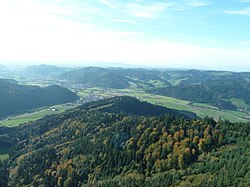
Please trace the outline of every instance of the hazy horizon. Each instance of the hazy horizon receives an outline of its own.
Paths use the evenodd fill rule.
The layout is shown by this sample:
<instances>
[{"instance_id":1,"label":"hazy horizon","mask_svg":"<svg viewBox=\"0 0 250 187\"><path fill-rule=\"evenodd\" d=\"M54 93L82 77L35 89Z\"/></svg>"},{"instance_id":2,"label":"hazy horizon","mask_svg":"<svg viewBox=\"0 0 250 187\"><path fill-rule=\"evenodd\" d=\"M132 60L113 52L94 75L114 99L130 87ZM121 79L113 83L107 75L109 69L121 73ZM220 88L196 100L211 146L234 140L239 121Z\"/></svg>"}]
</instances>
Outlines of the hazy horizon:
<instances>
[{"instance_id":1,"label":"hazy horizon","mask_svg":"<svg viewBox=\"0 0 250 187\"><path fill-rule=\"evenodd\" d=\"M199 67L187 66L161 66L147 65L149 66L132 64L112 63L96 62L92 62L66 63L48 63L50 62L44 63L22 63L14 62L16 63L11 62L13 63L4 63L0 64L1 65L6 67L11 70L11 69L14 70L18 68L21 69L25 68L29 66L33 66L48 65L53 66L70 68L74 68L79 69L77 68L91 67L114 68L132 68L130 69L136 68L146 69L165 70L192 70L192 69L204 71L222 71L241 72L250 72L250 69L249 69L242 67L236 67L238 68L228 66L226 67L215 67L211 68L203 66Z\"/></svg>"},{"instance_id":2,"label":"hazy horizon","mask_svg":"<svg viewBox=\"0 0 250 187\"><path fill-rule=\"evenodd\" d=\"M151 68L173 68L238 71L250 71L250 0L229 1L224 3L213 0L185 0L171 1L159 0L155 1L135 0L122 1L106 0L83 1L77 0L68 1L48 0L11 0L9 1L0 1L0 19L1 23L0 40L0 64L23 64L27 65L34 64L48 64L60 66L68 65L73 66L102 66L102 62L111 66L121 66Z\"/></svg>"}]
</instances>

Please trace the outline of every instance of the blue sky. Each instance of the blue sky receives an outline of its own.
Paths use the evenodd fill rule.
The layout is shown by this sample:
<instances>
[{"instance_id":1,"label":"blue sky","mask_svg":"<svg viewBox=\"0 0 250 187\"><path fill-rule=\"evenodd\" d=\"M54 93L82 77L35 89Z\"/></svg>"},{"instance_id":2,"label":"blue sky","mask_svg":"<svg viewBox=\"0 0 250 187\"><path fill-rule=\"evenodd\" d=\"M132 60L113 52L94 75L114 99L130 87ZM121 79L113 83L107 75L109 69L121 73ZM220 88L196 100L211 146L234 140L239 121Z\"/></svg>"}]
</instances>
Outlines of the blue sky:
<instances>
[{"instance_id":1,"label":"blue sky","mask_svg":"<svg viewBox=\"0 0 250 187\"><path fill-rule=\"evenodd\" d=\"M13 62L18 63L46 63L61 64L78 63L101 62L129 64L140 66L175 67L213 69L250 70L250 0L178 0L174 1L169 0L57 0L0 0L0 21L1 25L0 36L0 64Z\"/></svg>"}]
</instances>

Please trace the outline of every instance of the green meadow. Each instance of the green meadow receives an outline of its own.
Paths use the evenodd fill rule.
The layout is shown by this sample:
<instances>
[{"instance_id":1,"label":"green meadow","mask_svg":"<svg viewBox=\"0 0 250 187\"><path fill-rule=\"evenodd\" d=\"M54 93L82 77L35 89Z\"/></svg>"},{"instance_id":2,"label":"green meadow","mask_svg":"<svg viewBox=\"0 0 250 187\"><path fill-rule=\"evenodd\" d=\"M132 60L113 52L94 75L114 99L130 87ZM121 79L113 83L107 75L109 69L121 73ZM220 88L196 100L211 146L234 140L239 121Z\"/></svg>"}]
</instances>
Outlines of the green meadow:
<instances>
[{"instance_id":1,"label":"green meadow","mask_svg":"<svg viewBox=\"0 0 250 187\"><path fill-rule=\"evenodd\" d=\"M197 114L197 116L202 117L208 116L218 120L221 116L222 119L228 120L232 122L240 122L249 121L250 118L246 111L242 111L222 110L208 104L204 103L191 103L188 101L173 98L164 96L145 93L143 90L137 89L119 89L121 90L113 89L103 89L96 87L90 88L77 90L78 95L83 98L90 95L93 95L101 97L109 97L121 95L127 95L135 97L139 99L153 104L160 105L165 107L193 112ZM45 116L59 113L63 112L68 109L69 109L75 106L60 105L56 105L51 107L39 110L35 112L29 113L24 114L16 116L12 116L4 120L0 120L0 126L6 126L11 127L19 125L25 123L37 120ZM236 106L240 108L250 108L246 103L236 98L232 98L231 101ZM51 110L54 108L56 111Z\"/></svg>"},{"instance_id":2,"label":"green meadow","mask_svg":"<svg viewBox=\"0 0 250 187\"><path fill-rule=\"evenodd\" d=\"M157 95L141 93L133 93L135 94L130 94L130 95L153 104L161 105L166 107L180 110L184 110L196 113L199 117L203 117L207 116L212 117L217 120L221 117L223 119L228 120L232 122L241 122L248 121L249 119L248 115L244 112L228 110L221 110L213 106L207 104L201 103L191 103L187 101L177 99L169 97Z\"/></svg>"},{"instance_id":3,"label":"green meadow","mask_svg":"<svg viewBox=\"0 0 250 187\"><path fill-rule=\"evenodd\" d=\"M54 114L61 113L68 109L73 108L73 106L61 105L57 105L51 107L39 110L35 112L23 114L22 115L14 116L8 118L0 121L0 126L6 126L11 127L19 125L23 123L31 122L39 119L44 117L45 116Z\"/></svg>"}]
</instances>

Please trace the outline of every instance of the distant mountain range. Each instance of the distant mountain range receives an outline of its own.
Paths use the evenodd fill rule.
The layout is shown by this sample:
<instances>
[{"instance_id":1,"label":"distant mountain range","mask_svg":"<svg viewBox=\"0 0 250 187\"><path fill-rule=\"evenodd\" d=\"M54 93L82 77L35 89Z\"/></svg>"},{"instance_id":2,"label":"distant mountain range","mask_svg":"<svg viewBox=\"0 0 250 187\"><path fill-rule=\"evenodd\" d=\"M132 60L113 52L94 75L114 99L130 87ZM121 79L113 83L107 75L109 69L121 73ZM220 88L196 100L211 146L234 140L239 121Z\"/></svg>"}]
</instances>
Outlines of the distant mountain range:
<instances>
[{"instance_id":1,"label":"distant mountain range","mask_svg":"<svg viewBox=\"0 0 250 187\"><path fill-rule=\"evenodd\" d=\"M67 72L61 75L60 78L65 79L73 83L78 84L83 84L88 87L96 87L94 86L109 88L116 88L118 89L127 88L130 86L129 81L127 78L118 74L114 71L107 69L103 68L91 67L86 67L88 68L83 68Z\"/></svg>"},{"instance_id":2,"label":"distant mountain range","mask_svg":"<svg viewBox=\"0 0 250 187\"><path fill-rule=\"evenodd\" d=\"M76 94L65 88L55 85L50 86L42 88L37 86L31 86L19 85L16 81L8 79L0 79L0 118L7 117L5 116L21 113L29 110L38 108L46 106L65 103L74 101L79 98Z\"/></svg>"},{"instance_id":3,"label":"distant mountain range","mask_svg":"<svg viewBox=\"0 0 250 187\"><path fill-rule=\"evenodd\" d=\"M63 67L59 67L50 65L40 64L42 65L38 65L28 66L29 67L25 68L24 73L29 74L27 75L38 76L57 76L70 70L70 68Z\"/></svg>"},{"instance_id":4,"label":"distant mountain range","mask_svg":"<svg viewBox=\"0 0 250 187\"><path fill-rule=\"evenodd\" d=\"M60 76L61 79L65 79L71 82L72 83L78 84L82 84L88 87L93 87L97 86L98 87L109 88L120 89L129 88L133 83L139 86L139 87L143 85L147 86L148 87L154 87L154 85L148 81L153 80L157 80L162 81L164 85L169 85L170 83L166 80L164 78L165 74L158 71L152 70L154 71L142 69L133 69L111 68L88 67L87 67L75 70L70 71L65 73Z\"/></svg>"},{"instance_id":5,"label":"distant mountain range","mask_svg":"<svg viewBox=\"0 0 250 187\"><path fill-rule=\"evenodd\" d=\"M207 103L214 106L219 108L230 109L234 110L238 108L230 101L231 98L235 98L240 99L250 105L250 73L219 72L213 71L206 71L190 70L188 71L177 71L169 73L171 80L178 83L167 87L153 88L147 89L147 92L187 100L192 102Z\"/></svg>"},{"instance_id":6,"label":"distant mountain range","mask_svg":"<svg viewBox=\"0 0 250 187\"><path fill-rule=\"evenodd\" d=\"M167 96L192 102L193 103L206 103L217 107L221 109L237 110L237 106L230 100L234 99L238 99L247 104L250 105L250 72L243 72L213 71L187 70L160 70L134 68L111 68L89 67L74 69L45 65L40 65L38 66L30 66L23 72L26 75L37 77L44 77L48 76L54 80L64 80L68 85L79 84L84 88L89 88L93 87L117 89L139 89L145 92L155 94Z\"/></svg>"},{"instance_id":7,"label":"distant mountain range","mask_svg":"<svg viewBox=\"0 0 250 187\"><path fill-rule=\"evenodd\" d=\"M162 95L185 100L192 102L207 103L219 108L236 110L238 108L229 100L232 98L240 99L250 105L250 73L241 73L217 71L204 71L194 70L182 71L178 70L172 71L161 71L157 70L135 69L109 68L88 67L70 71L63 74L59 77L75 84L82 84L87 87L97 87L121 89L136 87L150 93Z\"/></svg>"}]
</instances>

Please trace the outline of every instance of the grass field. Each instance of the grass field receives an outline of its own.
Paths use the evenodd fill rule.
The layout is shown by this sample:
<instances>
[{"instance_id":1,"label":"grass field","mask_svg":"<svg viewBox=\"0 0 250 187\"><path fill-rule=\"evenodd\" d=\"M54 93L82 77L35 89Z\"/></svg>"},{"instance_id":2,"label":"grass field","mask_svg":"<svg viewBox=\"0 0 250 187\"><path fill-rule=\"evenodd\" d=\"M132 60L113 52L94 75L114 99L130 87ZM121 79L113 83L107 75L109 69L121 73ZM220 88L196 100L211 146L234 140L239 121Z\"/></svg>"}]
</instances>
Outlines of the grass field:
<instances>
[{"instance_id":1,"label":"grass field","mask_svg":"<svg viewBox=\"0 0 250 187\"><path fill-rule=\"evenodd\" d=\"M83 95L90 93L97 95L106 97L110 97L120 95L127 95L135 97L141 100L146 101L153 104L164 106L170 108L181 110L184 110L196 113L198 117L205 117L207 116L215 118L213 119L218 119L220 118L228 120L232 122L243 122L248 121L250 120L249 115L244 112L227 110L221 110L216 107L209 105L205 103L191 103L188 101L181 100L169 97L145 93L143 90L135 89L126 89L118 90L114 89L104 90L95 88L93 89L85 89L80 92L82 96ZM239 100L235 100L234 98L234 102L238 102L240 106L246 106Z\"/></svg>"},{"instance_id":2,"label":"grass field","mask_svg":"<svg viewBox=\"0 0 250 187\"><path fill-rule=\"evenodd\" d=\"M9 154L0 154L0 159L1 161L9 158Z\"/></svg>"},{"instance_id":3,"label":"grass field","mask_svg":"<svg viewBox=\"0 0 250 187\"><path fill-rule=\"evenodd\" d=\"M215 119L219 119L220 118L228 120L234 122L243 122L248 121L250 120L249 115L248 116L245 112L226 110L221 110L216 107L209 105L205 103L191 103L188 101L181 100L169 97L145 93L143 90L135 89L124 89L120 90L112 89L106 90L104 91L100 89L95 88L93 89L85 89L81 91L81 95L85 95L89 93L91 93L97 95L106 97L110 97L120 95L127 95L135 97L141 100L143 100L153 104L164 106L170 108L181 110L184 110L196 113L199 117L203 117L207 116L212 117ZM242 107L245 106L240 100L234 99L234 102L238 102Z\"/></svg>"},{"instance_id":4,"label":"grass field","mask_svg":"<svg viewBox=\"0 0 250 187\"><path fill-rule=\"evenodd\" d=\"M11 127L19 125L23 123L25 123L37 120L45 116L53 114L61 113L68 109L72 108L73 106L60 105L56 105L45 109L42 109L36 112L24 114L16 116L10 117L7 119L0 121L0 126L6 126ZM51 110L53 109L56 109L56 111Z\"/></svg>"},{"instance_id":5,"label":"grass field","mask_svg":"<svg viewBox=\"0 0 250 187\"><path fill-rule=\"evenodd\" d=\"M169 97L163 96L158 95L148 94L138 89L125 89L121 90L111 89L104 90L99 88L90 88L86 89L78 90L78 95L84 98L85 97L91 95L96 95L102 97L109 97L123 95L127 95L135 97L141 100L146 101L150 103L167 107L175 109L188 111L196 113L198 117L203 117L207 116L212 117L215 119L219 119L219 117L234 122L241 122L250 121L250 116L243 111L220 110L216 107L209 105L205 103L191 103L188 101L181 100ZM74 106L59 105L44 109L42 109L33 113L10 117L8 119L0 121L0 126L7 126L11 127L19 125L23 123L27 123L28 122L37 120L47 115L55 114L63 112L68 109L72 108ZM240 108L245 108L250 107L240 100L235 98L231 99L234 104ZM52 108L56 108L56 111L52 111Z\"/></svg>"},{"instance_id":6,"label":"grass field","mask_svg":"<svg viewBox=\"0 0 250 187\"><path fill-rule=\"evenodd\" d=\"M184 110L196 113L199 117L203 117L207 116L212 117L215 119L219 119L219 116L220 118L228 120L232 122L244 122L249 120L247 114L243 112L227 110L220 110L215 107L212 106L207 104L203 104L199 103L191 104L187 101L172 98L163 96L149 94L141 93L133 93L135 94L130 94L130 95L151 103L163 106L170 108L181 110Z\"/></svg>"},{"instance_id":7,"label":"grass field","mask_svg":"<svg viewBox=\"0 0 250 187\"><path fill-rule=\"evenodd\" d=\"M205 103L191 103L189 104L195 107L198 107L212 109L218 110L218 108Z\"/></svg>"},{"instance_id":8,"label":"grass field","mask_svg":"<svg viewBox=\"0 0 250 187\"><path fill-rule=\"evenodd\" d=\"M250 106L243 101L243 100L235 98L231 98L230 100L234 105L240 109L246 109L250 110Z\"/></svg>"}]
</instances>

